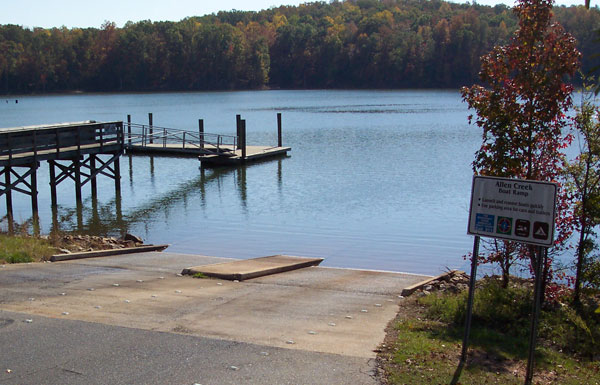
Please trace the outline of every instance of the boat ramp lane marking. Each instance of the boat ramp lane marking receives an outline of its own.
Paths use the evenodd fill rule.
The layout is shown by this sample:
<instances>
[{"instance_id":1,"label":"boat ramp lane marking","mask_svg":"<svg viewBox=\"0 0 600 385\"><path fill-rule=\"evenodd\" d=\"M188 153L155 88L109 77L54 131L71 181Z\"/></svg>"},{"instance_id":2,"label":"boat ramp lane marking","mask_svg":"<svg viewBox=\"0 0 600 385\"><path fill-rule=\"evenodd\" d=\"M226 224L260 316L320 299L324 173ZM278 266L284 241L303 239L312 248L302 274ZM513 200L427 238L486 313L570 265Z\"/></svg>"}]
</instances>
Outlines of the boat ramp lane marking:
<instances>
[{"instance_id":1,"label":"boat ramp lane marking","mask_svg":"<svg viewBox=\"0 0 600 385\"><path fill-rule=\"evenodd\" d=\"M554 238L554 226L556 198L558 187L556 183L528 180L512 179L496 177L474 176L473 180L468 227L468 234L516 241L548 247L552 246Z\"/></svg>"}]
</instances>

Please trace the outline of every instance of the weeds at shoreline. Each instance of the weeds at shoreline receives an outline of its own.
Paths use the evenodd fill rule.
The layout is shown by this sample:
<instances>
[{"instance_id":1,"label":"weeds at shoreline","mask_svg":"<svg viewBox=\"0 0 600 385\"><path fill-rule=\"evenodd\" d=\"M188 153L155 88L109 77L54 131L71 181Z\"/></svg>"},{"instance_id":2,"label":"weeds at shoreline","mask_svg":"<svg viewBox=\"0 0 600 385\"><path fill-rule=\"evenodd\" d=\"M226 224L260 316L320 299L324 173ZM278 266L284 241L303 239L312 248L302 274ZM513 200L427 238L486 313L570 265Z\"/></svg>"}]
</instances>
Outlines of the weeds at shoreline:
<instances>
[{"instance_id":1,"label":"weeds at shoreline","mask_svg":"<svg viewBox=\"0 0 600 385\"><path fill-rule=\"evenodd\" d=\"M397 318L388 327L387 336L378 356L379 364L384 373L382 379L383 384L450 384L459 361L462 342L466 291L458 293L442 293L408 298L401 306ZM523 384L527 362L529 319L531 308L530 287L524 282L503 290L495 279L488 279L479 282L477 287L467 363L460 378L459 384ZM558 302L544 309L541 316L536 356L534 383L547 384L600 384L600 315L595 313L598 295L587 295L587 305L578 312L564 303Z\"/></svg>"},{"instance_id":2,"label":"weeds at shoreline","mask_svg":"<svg viewBox=\"0 0 600 385\"><path fill-rule=\"evenodd\" d=\"M48 240L27 236L11 236L3 234L0 234L0 263L6 263L10 264L17 263L24 263L44 261L56 252L56 250Z\"/></svg>"}]
</instances>

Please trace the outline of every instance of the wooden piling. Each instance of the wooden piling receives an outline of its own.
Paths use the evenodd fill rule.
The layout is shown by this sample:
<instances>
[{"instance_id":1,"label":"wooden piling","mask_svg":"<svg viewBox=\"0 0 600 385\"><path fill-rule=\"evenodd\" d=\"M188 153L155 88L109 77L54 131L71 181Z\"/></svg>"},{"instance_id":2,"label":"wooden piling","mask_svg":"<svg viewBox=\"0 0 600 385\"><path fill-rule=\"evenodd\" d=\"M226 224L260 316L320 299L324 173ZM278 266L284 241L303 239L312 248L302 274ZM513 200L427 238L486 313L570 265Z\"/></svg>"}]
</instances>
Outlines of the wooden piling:
<instances>
[{"instance_id":1,"label":"wooden piling","mask_svg":"<svg viewBox=\"0 0 600 385\"><path fill-rule=\"evenodd\" d=\"M57 201L56 180L55 165L54 161L50 160L48 161L50 178L51 201L51 207L56 207L57 205Z\"/></svg>"},{"instance_id":2,"label":"wooden piling","mask_svg":"<svg viewBox=\"0 0 600 385\"><path fill-rule=\"evenodd\" d=\"M120 195L121 188L120 183L120 177L121 179L120 172L120 158L121 157L117 156L114 161L114 169L115 187L115 191L117 195Z\"/></svg>"},{"instance_id":3,"label":"wooden piling","mask_svg":"<svg viewBox=\"0 0 600 385\"><path fill-rule=\"evenodd\" d=\"M78 157L72 162L74 163L74 167L76 196L76 200L79 204L80 203L82 202L81 179L81 161L79 157Z\"/></svg>"},{"instance_id":4,"label":"wooden piling","mask_svg":"<svg viewBox=\"0 0 600 385\"><path fill-rule=\"evenodd\" d=\"M241 115L237 114L239 115L236 115L236 135L238 138L237 149L241 149L242 148L241 143Z\"/></svg>"},{"instance_id":5,"label":"wooden piling","mask_svg":"<svg viewBox=\"0 0 600 385\"><path fill-rule=\"evenodd\" d=\"M6 198L7 218L10 224L13 220L13 215L12 198L11 175L12 169L10 166L6 166L4 171L5 177L5 192Z\"/></svg>"},{"instance_id":6,"label":"wooden piling","mask_svg":"<svg viewBox=\"0 0 600 385\"><path fill-rule=\"evenodd\" d=\"M202 149L204 148L204 123L203 119L199 119L198 121L199 139L199 148Z\"/></svg>"},{"instance_id":7,"label":"wooden piling","mask_svg":"<svg viewBox=\"0 0 600 385\"><path fill-rule=\"evenodd\" d=\"M96 198L97 196L97 190L96 169L96 159L95 155L90 155L90 169L91 181L90 179L91 185L91 192L92 198Z\"/></svg>"},{"instance_id":8,"label":"wooden piling","mask_svg":"<svg viewBox=\"0 0 600 385\"><path fill-rule=\"evenodd\" d=\"M78 231L82 231L83 229L83 205L81 201L77 201L79 202L76 202L76 211L77 229Z\"/></svg>"},{"instance_id":9,"label":"wooden piling","mask_svg":"<svg viewBox=\"0 0 600 385\"><path fill-rule=\"evenodd\" d=\"M127 116L127 125L128 143L130 147L132 143L131 134L131 116L129 113Z\"/></svg>"},{"instance_id":10,"label":"wooden piling","mask_svg":"<svg viewBox=\"0 0 600 385\"><path fill-rule=\"evenodd\" d=\"M153 142L153 115L152 113L148 113L149 125L149 143L152 144Z\"/></svg>"},{"instance_id":11,"label":"wooden piling","mask_svg":"<svg viewBox=\"0 0 600 385\"><path fill-rule=\"evenodd\" d=\"M282 147L282 115L281 113L277 113L277 123L278 141L278 147Z\"/></svg>"},{"instance_id":12,"label":"wooden piling","mask_svg":"<svg viewBox=\"0 0 600 385\"><path fill-rule=\"evenodd\" d=\"M242 154L242 160L245 160L246 158L246 121L247 120L244 119L240 120L240 139Z\"/></svg>"},{"instance_id":13,"label":"wooden piling","mask_svg":"<svg viewBox=\"0 0 600 385\"><path fill-rule=\"evenodd\" d=\"M60 225L58 219L58 209L56 205L55 205L51 207L51 216L52 218L51 233L56 232L60 230Z\"/></svg>"},{"instance_id":14,"label":"wooden piling","mask_svg":"<svg viewBox=\"0 0 600 385\"><path fill-rule=\"evenodd\" d=\"M35 223L35 220L38 215L38 201L37 196L38 198L37 179L37 170L38 164L36 162L31 165L30 186L32 209L33 218Z\"/></svg>"}]
</instances>

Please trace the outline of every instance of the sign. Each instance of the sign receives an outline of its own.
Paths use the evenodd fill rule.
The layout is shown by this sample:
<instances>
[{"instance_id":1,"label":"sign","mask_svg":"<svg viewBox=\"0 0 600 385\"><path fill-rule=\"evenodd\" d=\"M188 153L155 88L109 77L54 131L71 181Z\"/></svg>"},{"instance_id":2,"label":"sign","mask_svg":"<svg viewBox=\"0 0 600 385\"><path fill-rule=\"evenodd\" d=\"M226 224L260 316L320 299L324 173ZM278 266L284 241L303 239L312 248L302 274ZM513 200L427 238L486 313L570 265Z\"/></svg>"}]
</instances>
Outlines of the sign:
<instances>
[{"instance_id":1,"label":"sign","mask_svg":"<svg viewBox=\"0 0 600 385\"><path fill-rule=\"evenodd\" d=\"M556 183L493 177L475 176L473 180L468 229L469 234L510 240L548 247L553 245L555 211L557 187Z\"/></svg>"}]
</instances>

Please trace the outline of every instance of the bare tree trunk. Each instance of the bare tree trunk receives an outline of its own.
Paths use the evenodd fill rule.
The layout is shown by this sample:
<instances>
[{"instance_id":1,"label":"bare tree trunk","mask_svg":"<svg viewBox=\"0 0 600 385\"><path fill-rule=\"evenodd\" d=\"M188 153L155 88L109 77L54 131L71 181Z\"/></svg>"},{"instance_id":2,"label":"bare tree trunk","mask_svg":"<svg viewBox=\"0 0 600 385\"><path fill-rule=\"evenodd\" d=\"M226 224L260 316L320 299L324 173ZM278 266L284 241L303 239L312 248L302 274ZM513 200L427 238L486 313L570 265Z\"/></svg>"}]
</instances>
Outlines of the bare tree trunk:
<instances>
[{"instance_id":1,"label":"bare tree trunk","mask_svg":"<svg viewBox=\"0 0 600 385\"><path fill-rule=\"evenodd\" d=\"M584 256L585 229L585 225L586 224L582 223L579 240L577 256L576 274L576 278L574 290L574 295L573 302L575 307L579 307L581 303L580 301L581 281L581 277L583 268Z\"/></svg>"}]
</instances>

